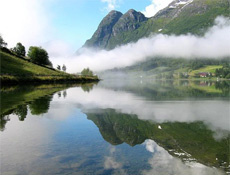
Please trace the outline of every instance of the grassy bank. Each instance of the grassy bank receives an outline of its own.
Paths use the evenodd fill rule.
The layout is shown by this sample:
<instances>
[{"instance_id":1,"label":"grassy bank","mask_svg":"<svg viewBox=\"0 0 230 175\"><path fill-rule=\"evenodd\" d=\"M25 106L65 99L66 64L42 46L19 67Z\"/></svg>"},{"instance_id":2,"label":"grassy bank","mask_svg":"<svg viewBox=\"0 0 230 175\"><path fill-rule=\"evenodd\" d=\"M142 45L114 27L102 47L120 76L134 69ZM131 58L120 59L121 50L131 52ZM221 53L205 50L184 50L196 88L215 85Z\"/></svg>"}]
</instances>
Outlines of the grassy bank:
<instances>
[{"instance_id":1,"label":"grassy bank","mask_svg":"<svg viewBox=\"0 0 230 175\"><path fill-rule=\"evenodd\" d=\"M52 68L39 65L33 63L28 60L18 57L9 53L7 53L0 51L1 68L1 72L0 79L2 84L6 84L31 83L54 83L77 82L81 83L82 82L86 82L99 81L98 77L96 76L88 77L90 76L79 76L71 74L66 73Z\"/></svg>"}]
</instances>

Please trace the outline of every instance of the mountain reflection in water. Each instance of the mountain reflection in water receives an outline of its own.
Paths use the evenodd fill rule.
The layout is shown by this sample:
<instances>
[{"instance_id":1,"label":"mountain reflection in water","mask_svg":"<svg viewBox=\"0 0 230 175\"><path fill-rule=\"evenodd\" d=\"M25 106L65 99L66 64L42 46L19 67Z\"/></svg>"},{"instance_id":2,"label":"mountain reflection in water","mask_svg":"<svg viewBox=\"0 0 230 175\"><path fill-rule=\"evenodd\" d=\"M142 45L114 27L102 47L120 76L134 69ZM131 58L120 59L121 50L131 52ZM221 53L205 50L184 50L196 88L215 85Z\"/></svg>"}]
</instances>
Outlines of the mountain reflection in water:
<instances>
[{"instance_id":1,"label":"mountain reflection in water","mask_svg":"<svg viewBox=\"0 0 230 175\"><path fill-rule=\"evenodd\" d=\"M102 82L98 85L88 84L73 86L40 86L23 88L15 87L1 89L1 131L2 161L1 174L21 174L26 172L28 174L129 174L222 174L229 171L229 141L230 135L229 120L229 91L228 82L176 82L132 83L116 84Z\"/></svg>"}]
</instances>

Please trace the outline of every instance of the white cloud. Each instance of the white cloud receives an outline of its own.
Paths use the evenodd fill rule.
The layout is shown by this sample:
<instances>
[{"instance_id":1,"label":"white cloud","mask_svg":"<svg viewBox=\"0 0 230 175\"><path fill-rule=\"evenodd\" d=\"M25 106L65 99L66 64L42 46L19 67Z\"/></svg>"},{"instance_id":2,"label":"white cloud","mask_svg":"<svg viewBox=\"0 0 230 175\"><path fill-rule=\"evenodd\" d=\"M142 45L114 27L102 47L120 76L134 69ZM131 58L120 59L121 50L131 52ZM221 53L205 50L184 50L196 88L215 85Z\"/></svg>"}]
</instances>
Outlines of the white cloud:
<instances>
[{"instance_id":1,"label":"white cloud","mask_svg":"<svg viewBox=\"0 0 230 175\"><path fill-rule=\"evenodd\" d=\"M147 17L151 17L155 15L158 11L168 6L173 0L152 0L151 3L151 5L147 6L144 11L141 12Z\"/></svg>"},{"instance_id":2,"label":"white cloud","mask_svg":"<svg viewBox=\"0 0 230 175\"><path fill-rule=\"evenodd\" d=\"M209 29L207 33L202 37L195 36L190 34L177 36L173 35L165 35L161 34L155 35L149 38L140 39L137 43L131 43L114 49L110 51L103 50L97 51L89 49L85 49L82 54L72 57L68 59L57 58L53 58L51 61L55 64L61 64L64 62L66 62L68 72L76 73L87 67L91 68L94 71L99 71L109 69L116 67L122 67L129 66L139 61L142 61L149 57L158 57L156 56L164 57L177 58L179 57L188 59L199 58L209 58L218 59L226 57L230 57L230 18L218 17L216 20L216 25Z\"/></svg>"},{"instance_id":3,"label":"white cloud","mask_svg":"<svg viewBox=\"0 0 230 175\"><path fill-rule=\"evenodd\" d=\"M69 56L69 55L74 53L75 50L76 52L76 48L74 48L68 43L62 40L57 40L59 39L55 40L54 40L44 43L43 46L47 51L49 53L49 57L51 58L54 57L56 58L60 57L64 58Z\"/></svg>"},{"instance_id":4,"label":"white cloud","mask_svg":"<svg viewBox=\"0 0 230 175\"><path fill-rule=\"evenodd\" d=\"M15 46L17 42L20 42L27 47L31 45L39 45L46 41L52 35L49 18L49 14L44 10L44 3L48 2L44 0L6 0L0 0L1 5L0 8L0 32L5 40L8 44L8 47L11 47Z\"/></svg>"},{"instance_id":5,"label":"white cloud","mask_svg":"<svg viewBox=\"0 0 230 175\"><path fill-rule=\"evenodd\" d=\"M52 18L54 14L52 14L45 9L49 4L53 2L53 0L30 0L32 1L24 0L10 0L4 1L6 0L0 0L1 4L0 15L0 33L3 37L3 38L8 44L8 48L14 47L17 42L21 42L27 49L31 46L41 46L47 50L51 58L60 56L64 58L74 53L75 49L71 45L64 41L59 39L54 39L56 36L56 29L52 25ZM60 64L64 64L63 62Z\"/></svg>"},{"instance_id":6,"label":"white cloud","mask_svg":"<svg viewBox=\"0 0 230 175\"><path fill-rule=\"evenodd\" d=\"M107 3L107 5L106 10L109 11L114 10L116 8L117 4L117 0L101 0L101 2Z\"/></svg>"}]
</instances>

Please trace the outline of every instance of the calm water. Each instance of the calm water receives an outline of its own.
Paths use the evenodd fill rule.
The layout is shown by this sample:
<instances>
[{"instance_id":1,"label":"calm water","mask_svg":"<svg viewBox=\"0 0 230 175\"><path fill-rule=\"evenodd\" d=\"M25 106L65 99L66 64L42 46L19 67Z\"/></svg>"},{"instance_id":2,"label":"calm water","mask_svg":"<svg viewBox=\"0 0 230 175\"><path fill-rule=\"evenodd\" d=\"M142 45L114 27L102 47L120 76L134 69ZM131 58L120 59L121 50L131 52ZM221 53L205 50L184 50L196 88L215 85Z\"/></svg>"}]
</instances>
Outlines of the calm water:
<instances>
[{"instance_id":1,"label":"calm water","mask_svg":"<svg viewBox=\"0 0 230 175\"><path fill-rule=\"evenodd\" d=\"M1 143L1 175L25 175L78 174L82 175L87 174L101 174L108 175L113 174L138 175L220 175L230 173L229 153L230 129L230 82L184 81L141 81L119 83L102 81L98 84L78 85L50 85L19 87L1 87L1 129L0 133Z\"/></svg>"}]
</instances>

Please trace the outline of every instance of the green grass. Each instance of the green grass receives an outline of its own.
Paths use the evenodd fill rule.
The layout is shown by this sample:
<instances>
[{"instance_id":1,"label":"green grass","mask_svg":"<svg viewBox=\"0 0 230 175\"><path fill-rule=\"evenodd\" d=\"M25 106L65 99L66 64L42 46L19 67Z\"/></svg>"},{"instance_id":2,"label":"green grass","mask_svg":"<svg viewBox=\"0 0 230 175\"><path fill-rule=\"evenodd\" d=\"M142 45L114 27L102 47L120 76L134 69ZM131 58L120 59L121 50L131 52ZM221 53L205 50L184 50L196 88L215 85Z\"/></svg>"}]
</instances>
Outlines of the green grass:
<instances>
[{"instance_id":1,"label":"green grass","mask_svg":"<svg viewBox=\"0 0 230 175\"><path fill-rule=\"evenodd\" d=\"M2 83L9 83L30 82L52 82L79 81L77 82L84 81L91 81L98 80L98 77L78 76L70 74L57 70L35 64L31 62L4 52L0 51L1 65L1 74L0 78Z\"/></svg>"},{"instance_id":2,"label":"green grass","mask_svg":"<svg viewBox=\"0 0 230 175\"><path fill-rule=\"evenodd\" d=\"M215 74L216 69L222 68L224 66L220 65L209 65L211 66L206 66L196 70L191 71L189 74L190 76L194 76L196 74L200 72L209 72L213 74Z\"/></svg>"},{"instance_id":3,"label":"green grass","mask_svg":"<svg viewBox=\"0 0 230 175\"><path fill-rule=\"evenodd\" d=\"M46 75L53 76L65 76L69 74L59 71L53 70L34 64L33 63L22 59L15 56L9 55L11 54L5 53L0 51L1 63L1 74L15 75L20 76L25 76L23 75L29 76L33 76L37 75L42 76L48 76Z\"/></svg>"}]
</instances>

